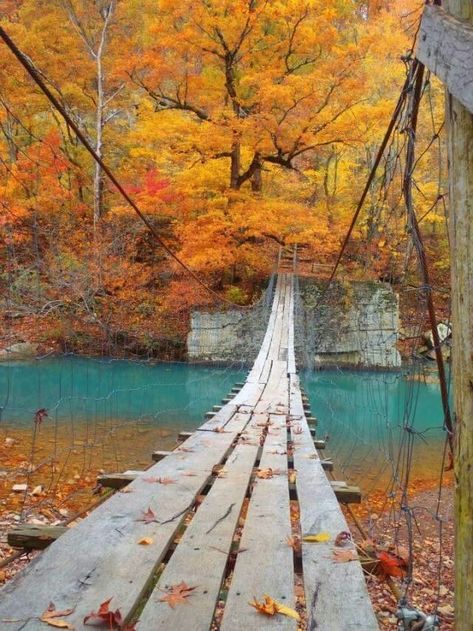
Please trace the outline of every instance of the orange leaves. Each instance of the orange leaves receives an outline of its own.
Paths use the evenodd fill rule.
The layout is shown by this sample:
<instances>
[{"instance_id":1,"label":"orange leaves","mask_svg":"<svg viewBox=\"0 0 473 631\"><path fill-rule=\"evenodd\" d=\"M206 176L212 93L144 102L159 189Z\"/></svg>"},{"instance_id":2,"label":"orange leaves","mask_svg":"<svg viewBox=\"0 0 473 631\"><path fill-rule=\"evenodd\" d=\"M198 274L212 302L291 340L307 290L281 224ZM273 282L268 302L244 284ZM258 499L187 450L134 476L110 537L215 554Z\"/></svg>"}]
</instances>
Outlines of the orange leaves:
<instances>
[{"instance_id":1,"label":"orange leaves","mask_svg":"<svg viewBox=\"0 0 473 631\"><path fill-rule=\"evenodd\" d=\"M123 621L120 610L110 611L109 605L113 597L101 603L97 611L93 611L84 617L83 624L86 625L90 625L107 626L110 630L121 628Z\"/></svg>"},{"instance_id":2,"label":"orange leaves","mask_svg":"<svg viewBox=\"0 0 473 631\"><path fill-rule=\"evenodd\" d=\"M188 602L188 599L196 588L195 586L193 587L188 586L184 581L176 585L170 586L166 591L165 595L158 599L162 602L167 602L171 608L175 608L176 605L180 604L184 604Z\"/></svg>"},{"instance_id":3,"label":"orange leaves","mask_svg":"<svg viewBox=\"0 0 473 631\"><path fill-rule=\"evenodd\" d=\"M274 477L272 476L279 475L280 475L281 471L277 469L273 469L269 467L264 469L259 469L256 473L256 477L262 479L270 479Z\"/></svg>"},{"instance_id":4,"label":"orange leaves","mask_svg":"<svg viewBox=\"0 0 473 631\"><path fill-rule=\"evenodd\" d=\"M267 616L273 616L276 614L281 614L299 621L300 617L297 611L273 599L268 595L264 595L263 600L259 602L255 597L249 604L257 610L258 612Z\"/></svg>"}]
</instances>

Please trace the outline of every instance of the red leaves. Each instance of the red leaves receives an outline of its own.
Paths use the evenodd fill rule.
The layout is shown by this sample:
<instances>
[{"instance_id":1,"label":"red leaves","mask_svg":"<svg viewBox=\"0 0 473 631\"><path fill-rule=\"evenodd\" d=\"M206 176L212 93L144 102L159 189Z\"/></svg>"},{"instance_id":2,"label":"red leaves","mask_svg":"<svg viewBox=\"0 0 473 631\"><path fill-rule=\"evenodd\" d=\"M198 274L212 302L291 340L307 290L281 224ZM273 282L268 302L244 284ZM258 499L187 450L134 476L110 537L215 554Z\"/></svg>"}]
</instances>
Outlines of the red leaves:
<instances>
[{"instance_id":1,"label":"red leaves","mask_svg":"<svg viewBox=\"0 0 473 631\"><path fill-rule=\"evenodd\" d=\"M121 613L119 609L112 611L109 610L109 605L113 597L100 604L98 611L93 611L84 617L83 624L85 625L108 626L109 629L120 629L122 625L123 621Z\"/></svg>"},{"instance_id":2,"label":"red leaves","mask_svg":"<svg viewBox=\"0 0 473 631\"><path fill-rule=\"evenodd\" d=\"M182 582L176 585L173 585L167 589L166 594L159 599L162 602L167 602L170 607L173 608L178 604L187 603L187 599L188 599L192 592L196 587L191 587L187 585L183 580Z\"/></svg>"},{"instance_id":3,"label":"red leaves","mask_svg":"<svg viewBox=\"0 0 473 631\"><path fill-rule=\"evenodd\" d=\"M34 416L34 420L35 424L40 425L45 417L48 417L48 413L46 408L40 408L35 412Z\"/></svg>"},{"instance_id":4,"label":"red leaves","mask_svg":"<svg viewBox=\"0 0 473 631\"><path fill-rule=\"evenodd\" d=\"M155 523L159 523L154 513L150 507L149 507L147 511L142 512L142 517L136 520L136 521L140 521L145 523L148 524L155 522Z\"/></svg>"},{"instance_id":5,"label":"red leaves","mask_svg":"<svg viewBox=\"0 0 473 631\"><path fill-rule=\"evenodd\" d=\"M390 552L384 551L380 552L376 552L376 556L378 561L378 568L382 577L389 577L387 576L402 578L406 572L408 567L406 560L399 556Z\"/></svg>"}]
</instances>

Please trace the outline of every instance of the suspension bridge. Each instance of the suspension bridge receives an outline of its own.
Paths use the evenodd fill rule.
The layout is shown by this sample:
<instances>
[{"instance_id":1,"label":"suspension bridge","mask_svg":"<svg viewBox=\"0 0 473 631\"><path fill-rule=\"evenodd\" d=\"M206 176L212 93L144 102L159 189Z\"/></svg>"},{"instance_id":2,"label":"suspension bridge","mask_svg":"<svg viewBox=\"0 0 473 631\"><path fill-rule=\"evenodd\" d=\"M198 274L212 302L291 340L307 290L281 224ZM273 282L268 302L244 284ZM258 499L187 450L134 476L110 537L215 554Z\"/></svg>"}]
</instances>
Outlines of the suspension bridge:
<instances>
[{"instance_id":1,"label":"suspension bridge","mask_svg":"<svg viewBox=\"0 0 473 631\"><path fill-rule=\"evenodd\" d=\"M84 618L108 599L124 620L133 622L140 631L156 629L211 629L218 607L223 610L220 629L297 629L296 619L279 615L275 618L263 616L248 603L267 594L292 609L296 600L295 570L302 571L309 629L378 629L359 561L337 562L334 557L334 542L338 534L349 530L334 491L327 478L307 419L294 356L294 279L291 273L280 273L278 278L266 333L255 362L238 394L176 449L145 471L128 474L126 492L117 492L82 521L68 530L3 589L0 613L3 628L16 631L48 628L39 618L51 601L58 611L73 610L66 619L76 629L84 629ZM296 568L297 559L289 542L294 531L294 518L291 514L291 496L298 500L297 529L303 537L325 533L320 542L302 542L302 568ZM171 587L183 583L192 589L185 605L173 608L162 598ZM173 484L152 484L158 479L173 479ZM149 545L138 545L141 539L148 538ZM236 543L235 531L242 531Z\"/></svg>"}]
</instances>

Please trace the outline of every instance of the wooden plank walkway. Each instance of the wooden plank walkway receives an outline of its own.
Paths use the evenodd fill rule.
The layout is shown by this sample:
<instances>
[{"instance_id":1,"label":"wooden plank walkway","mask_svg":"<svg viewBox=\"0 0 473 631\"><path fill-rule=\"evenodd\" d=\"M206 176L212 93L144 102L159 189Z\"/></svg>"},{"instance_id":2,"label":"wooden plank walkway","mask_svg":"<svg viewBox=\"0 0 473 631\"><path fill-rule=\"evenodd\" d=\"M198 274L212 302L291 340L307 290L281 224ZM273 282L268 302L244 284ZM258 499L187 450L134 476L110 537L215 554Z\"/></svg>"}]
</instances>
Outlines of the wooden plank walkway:
<instances>
[{"instance_id":1,"label":"wooden plank walkway","mask_svg":"<svg viewBox=\"0 0 473 631\"><path fill-rule=\"evenodd\" d=\"M291 514L288 466L296 468L296 487L302 534L328 532L333 542L302 545L303 579L309 630L333 631L378 630L359 562L335 563L332 558L334 537L348 527L322 467L305 417L294 354L294 300L292 275L281 274L278 279L267 331L257 358L240 392L173 452L131 482L126 493L118 492L91 513L86 519L70 529L0 591L0 628L10 631L51 629L39 618L52 601L57 610L75 609L66 619L76 630L91 628L83 624L84 617L109 598L111 610L119 609L124 620L136 622L137 631L186 629L202 631L220 628L225 631L280 629L297 630L298 622L282 615L267 618L248 604L254 597L261 599L265 594L293 608L296 600L295 555L287 540L291 535ZM171 586L183 582L194 588L186 602L172 608L162 598ZM148 478L171 478L173 484L152 483ZM149 524L142 520L149 508L154 516ZM153 540L149 545L138 545L143 536ZM219 625L214 623L219 610Z\"/></svg>"}]
</instances>

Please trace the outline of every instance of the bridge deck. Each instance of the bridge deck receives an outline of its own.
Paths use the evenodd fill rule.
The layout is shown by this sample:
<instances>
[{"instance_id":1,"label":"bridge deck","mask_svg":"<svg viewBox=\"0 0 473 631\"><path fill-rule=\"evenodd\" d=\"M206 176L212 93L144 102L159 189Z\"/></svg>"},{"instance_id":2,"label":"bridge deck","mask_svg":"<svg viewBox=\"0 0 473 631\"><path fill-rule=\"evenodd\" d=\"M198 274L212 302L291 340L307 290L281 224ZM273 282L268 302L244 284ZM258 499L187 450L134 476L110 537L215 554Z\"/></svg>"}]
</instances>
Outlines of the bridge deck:
<instances>
[{"instance_id":1,"label":"bridge deck","mask_svg":"<svg viewBox=\"0 0 473 631\"><path fill-rule=\"evenodd\" d=\"M184 629L203 631L220 628L225 631L299 628L296 620L279 614L270 618L257 612L248 602L265 594L293 608L296 602L295 554L286 539L291 536L291 508L288 471L295 469L298 512L292 511L292 522L299 520L302 534L328 532L332 540L321 543L302 543L302 573L309 628L325 631L370 630L377 628L359 562L337 563L333 560L334 537L348 527L320 463L305 417L294 358L293 287L291 275L279 275L265 340L244 386L236 396L175 451L134 480L124 493L117 493L81 522L64 534L0 592L0 628L10 630L51 629L39 619L52 600L57 610L74 609L65 619L76 629L87 629L82 619L111 597L110 609L119 609L124 620L137 619L136 630L145 631ZM172 608L163 598L170 587L183 582L194 588L185 602ZM149 478L172 478L173 484L150 483ZM150 508L156 520L145 523L143 513ZM272 477L258 477L254 471L272 469ZM138 543L144 536L153 541L147 546ZM215 476L215 464L223 467Z\"/></svg>"}]
</instances>

